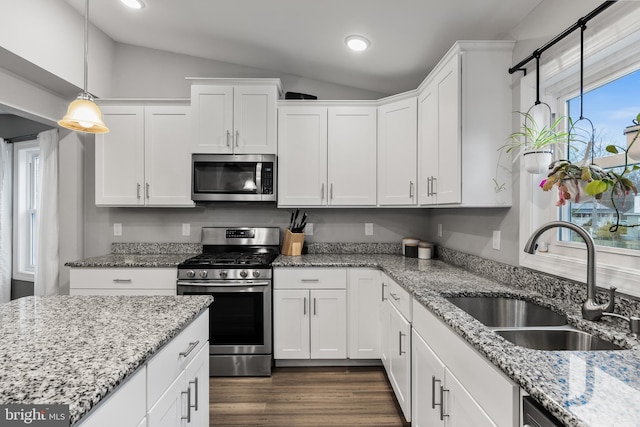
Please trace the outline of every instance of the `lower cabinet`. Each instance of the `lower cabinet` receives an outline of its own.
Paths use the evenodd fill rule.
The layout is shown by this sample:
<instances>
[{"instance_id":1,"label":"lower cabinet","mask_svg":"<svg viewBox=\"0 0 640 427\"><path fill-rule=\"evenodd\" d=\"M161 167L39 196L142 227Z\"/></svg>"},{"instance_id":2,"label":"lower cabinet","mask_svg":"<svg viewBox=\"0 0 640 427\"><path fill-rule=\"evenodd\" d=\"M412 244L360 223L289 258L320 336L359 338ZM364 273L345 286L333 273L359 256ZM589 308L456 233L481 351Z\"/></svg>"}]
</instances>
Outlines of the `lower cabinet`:
<instances>
[{"instance_id":1,"label":"lower cabinet","mask_svg":"<svg viewBox=\"0 0 640 427\"><path fill-rule=\"evenodd\" d=\"M346 359L347 353L346 289L274 289L274 359Z\"/></svg>"},{"instance_id":2,"label":"lower cabinet","mask_svg":"<svg viewBox=\"0 0 640 427\"><path fill-rule=\"evenodd\" d=\"M397 400L407 421L411 421L411 324L396 308L388 299L384 302L383 315L383 332L385 335L383 339L384 351L386 362L384 362L386 371Z\"/></svg>"},{"instance_id":3,"label":"lower cabinet","mask_svg":"<svg viewBox=\"0 0 640 427\"><path fill-rule=\"evenodd\" d=\"M208 342L209 314L207 309L180 333L169 342L132 376L128 379L84 418L80 421L79 426L87 427L136 426L145 427L209 427L209 347Z\"/></svg>"},{"instance_id":4,"label":"lower cabinet","mask_svg":"<svg viewBox=\"0 0 640 427\"><path fill-rule=\"evenodd\" d=\"M487 426L514 427L519 425L519 388L509 378L418 302L413 300L412 362L412 426Z\"/></svg>"},{"instance_id":5,"label":"lower cabinet","mask_svg":"<svg viewBox=\"0 0 640 427\"><path fill-rule=\"evenodd\" d=\"M354 268L348 270L348 287L347 291L348 303L348 359L380 359L381 355L380 345L381 341L381 315L382 299L381 294L382 290L381 271L376 269Z\"/></svg>"},{"instance_id":6,"label":"lower cabinet","mask_svg":"<svg viewBox=\"0 0 640 427\"><path fill-rule=\"evenodd\" d=\"M94 268L87 268L73 267L70 271L70 295L176 295L176 279L177 275L176 268L113 268L109 267L105 268L98 267Z\"/></svg>"}]
</instances>

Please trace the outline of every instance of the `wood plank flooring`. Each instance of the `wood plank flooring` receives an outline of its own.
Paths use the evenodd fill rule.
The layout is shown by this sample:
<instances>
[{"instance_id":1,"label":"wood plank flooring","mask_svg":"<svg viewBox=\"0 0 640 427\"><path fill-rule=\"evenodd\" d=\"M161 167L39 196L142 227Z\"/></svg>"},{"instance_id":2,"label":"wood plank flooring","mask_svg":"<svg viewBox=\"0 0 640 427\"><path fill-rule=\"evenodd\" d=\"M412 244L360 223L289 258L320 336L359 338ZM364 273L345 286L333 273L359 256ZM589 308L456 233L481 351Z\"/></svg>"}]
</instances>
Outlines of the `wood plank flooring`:
<instances>
[{"instance_id":1,"label":"wood plank flooring","mask_svg":"<svg viewBox=\"0 0 640 427\"><path fill-rule=\"evenodd\" d=\"M344 426L410 426L404 419L394 397L393 392L382 367L354 367L306 368L275 368L270 378L210 378L210 426L275 426L279 427Z\"/></svg>"}]
</instances>

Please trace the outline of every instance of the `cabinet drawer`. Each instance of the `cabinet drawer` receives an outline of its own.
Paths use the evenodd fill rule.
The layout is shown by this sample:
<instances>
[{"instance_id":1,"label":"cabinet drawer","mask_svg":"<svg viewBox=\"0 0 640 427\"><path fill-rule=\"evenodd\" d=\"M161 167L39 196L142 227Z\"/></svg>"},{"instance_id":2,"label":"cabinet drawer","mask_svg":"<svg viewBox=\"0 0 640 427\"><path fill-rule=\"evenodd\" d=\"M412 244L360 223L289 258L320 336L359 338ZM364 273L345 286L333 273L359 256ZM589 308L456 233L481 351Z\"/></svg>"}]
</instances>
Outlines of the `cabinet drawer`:
<instances>
[{"instance_id":1,"label":"cabinet drawer","mask_svg":"<svg viewBox=\"0 0 640 427\"><path fill-rule=\"evenodd\" d=\"M161 395L184 369L191 360L193 360L203 346L208 345L209 327L209 311L206 310L154 356L148 363L147 371L148 379L148 391L147 408L150 409Z\"/></svg>"},{"instance_id":2,"label":"cabinet drawer","mask_svg":"<svg viewBox=\"0 0 640 427\"><path fill-rule=\"evenodd\" d=\"M70 289L117 289L155 289L176 290L177 271L176 268L72 268L70 272Z\"/></svg>"},{"instance_id":3,"label":"cabinet drawer","mask_svg":"<svg viewBox=\"0 0 640 427\"><path fill-rule=\"evenodd\" d=\"M347 279L347 269L335 268L274 268L274 289L346 289Z\"/></svg>"},{"instance_id":4,"label":"cabinet drawer","mask_svg":"<svg viewBox=\"0 0 640 427\"><path fill-rule=\"evenodd\" d=\"M383 277L383 298L388 299L409 322L412 320L411 297L410 293L385 274Z\"/></svg>"}]
</instances>

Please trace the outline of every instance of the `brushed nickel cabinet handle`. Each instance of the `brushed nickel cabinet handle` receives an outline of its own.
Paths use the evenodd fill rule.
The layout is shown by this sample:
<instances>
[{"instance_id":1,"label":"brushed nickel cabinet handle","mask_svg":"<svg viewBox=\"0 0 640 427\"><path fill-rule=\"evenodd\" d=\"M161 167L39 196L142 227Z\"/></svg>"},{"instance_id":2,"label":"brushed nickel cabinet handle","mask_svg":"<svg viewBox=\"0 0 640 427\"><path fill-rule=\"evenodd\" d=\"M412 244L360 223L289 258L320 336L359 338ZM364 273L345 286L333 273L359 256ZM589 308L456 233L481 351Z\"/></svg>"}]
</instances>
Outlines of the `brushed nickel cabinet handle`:
<instances>
[{"instance_id":1,"label":"brushed nickel cabinet handle","mask_svg":"<svg viewBox=\"0 0 640 427\"><path fill-rule=\"evenodd\" d=\"M301 279L301 282L318 282L321 281L317 278L309 279L303 279L305 278Z\"/></svg>"},{"instance_id":2,"label":"brushed nickel cabinet handle","mask_svg":"<svg viewBox=\"0 0 640 427\"><path fill-rule=\"evenodd\" d=\"M237 130L236 129L234 141L235 143L235 147L238 147L239 145L239 131Z\"/></svg>"},{"instance_id":3,"label":"brushed nickel cabinet handle","mask_svg":"<svg viewBox=\"0 0 640 427\"><path fill-rule=\"evenodd\" d=\"M188 347L186 351L182 352L179 353L179 356L189 357L187 356L198 346L199 342L199 340L198 340L194 342L190 342Z\"/></svg>"},{"instance_id":4,"label":"brushed nickel cabinet handle","mask_svg":"<svg viewBox=\"0 0 640 427\"><path fill-rule=\"evenodd\" d=\"M410 186L409 197L410 198L412 199L414 196L414 184L411 180L410 182Z\"/></svg>"},{"instance_id":5,"label":"brushed nickel cabinet handle","mask_svg":"<svg viewBox=\"0 0 640 427\"><path fill-rule=\"evenodd\" d=\"M186 394L187 396L187 416L181 416L181 419L187 420L187 423L190 423L191 419L191 390L188 386L187 391L182 391L181 393L182 395Z\"/></svg>"},{"instance_id":6,"label":"brushed nickel cabinet handle","mask_svg":"<svg viewBox=\"0 0 640 427\"><path fill-rule=\"evenodd\" d=\"M150 197L150 187L149 183L146 183L146 198L149 199Z\"/></svg>"},{"instance_id":7,"label":"brushed nickel cabinet handle","mask_svg":"<svg viewBox=\"0 0 640 427\"><path fill-rule=\"evenodd\" d=\"M442 403L442 402L438 404L438 403L435 402L436 386L435 384L437 383L441 383L441 380L436 379L435 375L433 375L432 378L432 409L435 409L435 406L443 404Z\"/></svg>"},{"instance_id":8,"label":"brushed nickel cabinet handle","mask_svg":"<svg viewBox=\"0 0 640 427\"><path fill-rule=\"evenodd\" d=\"M116 278L112 280L115 283L132 283L132 279L124 279Z\"/></svg>"},{"instance_id":9,"label":"brushed nickel cabinet handle","mask_svg":"<svg viewBox=\"0 0 640 427\"><path fill-rule=\"evenodd\" d=\"M402 348L402 337L406 335L399 331L399 355L401 356L407 352L405 351L403 351Z\"/></svg>"},{"instance_id":10,"label":"brushed nickel cabinet handle","mask_svg":"<svg viewBox=\"0 0 640 427\"><path fill-rule=\"evenodd\" d=\"M190 386L193 383L195 392L194 391L195 397L195 405L191 406L192 407L197 411L198 411L198 377L195 377L193 381L189 381Z\"/></svg>"},{"instance_id":11,"label":"brushed nickel cabinet handle","mask_svg":"<svg viewBox=\"0 0 640 427\"><path fill-rule=\"evenodd\" d=\"M393 293L390 292L389 295L395 300L393 301L398 301L402 298L397 297L397 294Z\"/></svg>"},{"instance_id":12,"label":"brushed nickel cabinet handle","mask_svg":"<svg viewBox=\"0 0 640 427\"><path fill-rule=\"evenodd\" d=\"M314 297L313 302L314 300L314 316L317 316L317 298Z\"/></svg>"},{"instance_id":13,"label":"brushed nickel cabinet handle","mask_svg":"<svg viewBox=\"0 0 640 427\"><path fill-rule=\"evenodd\" d=\"M324 200L325 196L324 195L325 184L323 183L321 186L321 200Z\"/></svg>"},{"instance_id":14,"label":"brushed nickel cabinet handle","mask_svg":"<svg viewBox=\"0 0 640 427\"><path fill-rule=\"evenodd\" d=\"M140 192L141 188L141 184L139 183L137 183L137 189L136 193L137 195L137 199L140 199L141 198L141 194Z\"/></svg>"},{"instance_id":15,"label":"brushed nickel cabinet handle","mask_svg":"<svg viewBox=\"0 0 640 427\"><path fill-rule=\"evenodd\" d=\"M382 293L381 297L383 298L380 300L384 302L387 298L385 298L385 288L387 285L386 286L383 282L382 285Z\"/></svg>"},{"instance_id":16,"label":"brushed nickel cabinet handle","mask_svg":"<svg viewBox=\"0 0 640 427\"><path fill-rule=\"evenodd\" d=\"M449 390L445 389L441 384L440 389L440 402L441 400L440 407L440 420L444 420L444 417L448 417L450 415L444 413L444 393L447 392L448 394Z\"/></svg>"},{"instance_id":17,"label":"brushed nickel cabinet handle","mask_svg":"<svg viewBox=\"0 0 640 427\"><path fill-rule=\"evenodd\" d=\"M230 147L229 139L230 137L230 132L228 129L226 132L226 146L229 147Z\"/></svg>"},{"instance_id":18,"label":"brushed nickel cabinet handle","mask_svg":"<svg viewBox=\"0 0 640 427\"><path fill-rule=\"evenodd\" d=\"M306 316L307 314L307 299L308 298L304 297L303 306L303 315Z\"/></svg>"},{"instance_id":19,"label":"brushed nickel cabinet handle","mask_svg":"<svg viewBox=\"0 0 640 427\"><path fill-rule=\"evenodd\" d=\"M333 183L331 183L330 186L330 199L333 199L334 198L333 193Z\"/></svg>"}]
</instances>

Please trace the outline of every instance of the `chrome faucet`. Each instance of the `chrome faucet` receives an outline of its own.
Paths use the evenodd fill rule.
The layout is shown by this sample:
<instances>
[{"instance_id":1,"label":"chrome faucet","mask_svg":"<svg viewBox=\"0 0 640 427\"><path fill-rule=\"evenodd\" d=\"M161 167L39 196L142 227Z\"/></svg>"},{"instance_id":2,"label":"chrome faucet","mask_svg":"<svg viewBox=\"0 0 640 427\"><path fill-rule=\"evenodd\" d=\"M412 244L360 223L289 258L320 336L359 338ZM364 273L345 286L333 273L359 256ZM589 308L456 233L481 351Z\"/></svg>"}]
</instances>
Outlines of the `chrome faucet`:
<instances>
[{"instance_id":1,"label":"chrome faucet","mask_svg":"<svg viewBox=\"0 0 640 427\"><path fill-rule=\"evenodd\" d=\"M610 288L610 298L608 303L599 305L596 301L596 281L595 277L596 273L596 256L595 243L589 233L583 228L570 222L562 221L553 221L543 225L534 231L524 247L524 251L533 255L536 247L536 242L542 233L552 228L567 228L576 232L585 242L587 249L587 277L586 281L587 289L587 298L582 307L582 315L584 319L595 321L601 318L604 313L609 313L613 312L615 301L615 288Z\"/></svg>"}]
</instances>

